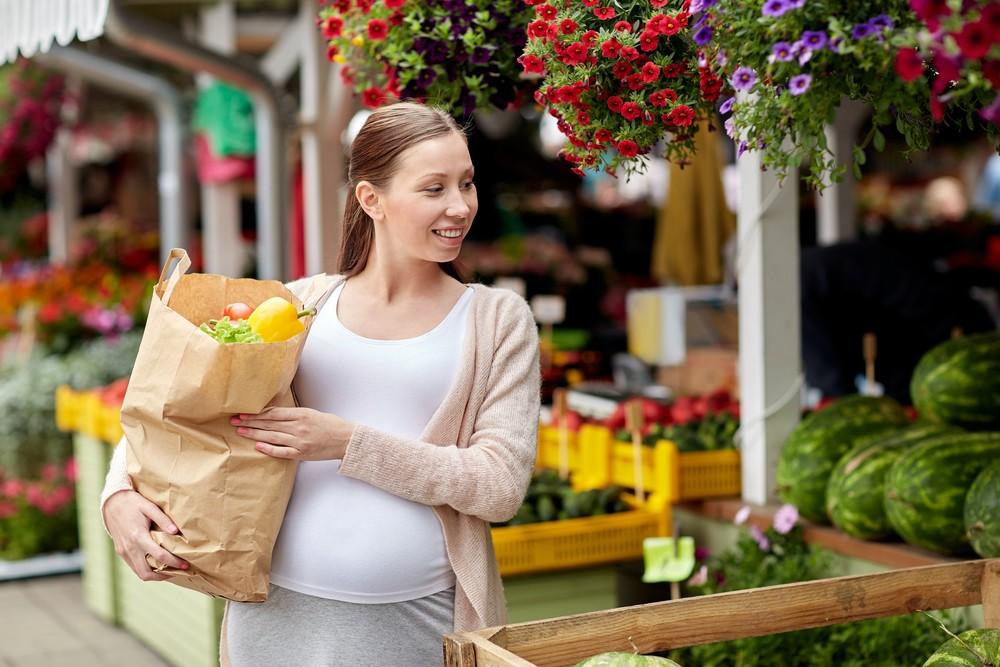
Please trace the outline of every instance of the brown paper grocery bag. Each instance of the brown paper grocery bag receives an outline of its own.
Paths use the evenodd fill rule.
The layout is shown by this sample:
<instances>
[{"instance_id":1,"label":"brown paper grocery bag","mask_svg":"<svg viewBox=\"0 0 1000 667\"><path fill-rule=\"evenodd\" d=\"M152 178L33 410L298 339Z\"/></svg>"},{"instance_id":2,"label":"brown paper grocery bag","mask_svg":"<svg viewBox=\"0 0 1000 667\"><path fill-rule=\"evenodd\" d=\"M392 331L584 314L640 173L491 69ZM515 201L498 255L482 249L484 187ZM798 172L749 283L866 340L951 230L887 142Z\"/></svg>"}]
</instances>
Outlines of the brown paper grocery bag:
<instances>
[{"instance_id":1,"label":"brown paper grocery bag","mask_svg":"<svg viewBox=\"0 0 1000 667\"><path fill-rule=\"evenodd\" d=\"M198 329L201 322L220 318L227 303L242 301L254 307L271 296L283 296L301 309L303 304L278 281L237 279L208 274L184 275L191 263L185 250L174 249L152 296L149 315L120 415L127 442L128 471L137 491L162 508L181 530L177 536L153 529L153 540L190 564L190 570L176 570L147 558L156 570L169 574L171 583L236 601L264 601L267 597L271 556L294 482L296 462L275 459L256 451L252 440L238 436L229 419L236 413L258 413L268 406L290 406L294 404L290 387L305 338L305 333L283 342L252 344L221 344ZM178 265L167 275L174 258ZM308 329L312 318L303 320Z\"/></svg>"}]
</instances>

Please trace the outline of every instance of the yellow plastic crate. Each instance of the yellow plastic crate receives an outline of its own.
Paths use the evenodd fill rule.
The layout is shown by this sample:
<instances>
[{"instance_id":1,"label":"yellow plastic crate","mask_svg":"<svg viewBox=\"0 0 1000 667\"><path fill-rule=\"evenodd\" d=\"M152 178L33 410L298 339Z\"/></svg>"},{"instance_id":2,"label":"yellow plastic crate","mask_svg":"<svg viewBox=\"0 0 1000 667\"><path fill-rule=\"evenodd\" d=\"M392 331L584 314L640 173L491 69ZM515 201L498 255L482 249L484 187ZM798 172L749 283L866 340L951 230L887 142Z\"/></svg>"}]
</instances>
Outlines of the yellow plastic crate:
<instances>
[{"instance_id":1,"label":"yellow plastic crate","mask_svg":"<svg viewBox=\"0 0 1000 667\"><path fill-rule=\"evenodd\" d=\"M660 508L638 507L634 510L599 516L546 522L521 526L492 528L494 547L501 575L505 576L592 566L641 558L643 541L647 537L669 535L671 527L671 517L669 504Z\"/></svg>"},{"instance_id":2,"label":"yellow plastic crate","mask_svg":"<svg viewBox=\"0 0 1000 667\"><path fill-rule=\"evenodd\" d=\"M676 503L681 501L717 497L739 496L741 491L741 459L739 450L723 450L704 452L680 452L672 441L661 440L653 447L643 446L641 471L645 493L658 503ZM602 430L603 434L593 434L581 439L581 460L585 462L580 474L583 488L596 488L615 483L630 488L636 487L633 444L615 441L610 431L601 427L593 427Z\"/></svg>"},{"instance_id":3,"label":"yellow plastic crate","mask_svg":"<svg viewBox=\"0 0 1000 667\"><path fill-rule=\"evenodd\" d=\"M60 430L78 432L113 445L119 441L123 434L120 422L120 407L105 404L97 391L75 391L65 385L58 388L56 394L56 418L57 426Z\"/></svg>"},{"instance_id":4,"label":"yellow plastic crate","mask_svg":"<svg viewBox=\"0 0 1000 667\"><path fill-rule=\"evenodd\" d=\"M536 464L536 469L545 469L560 470L562 463L562 447L561 438L564 438L564 442L569 473L573 473L580 468L578 433L568 429L562 432L559 428L546 425L540 425L538 433L538 442Z\"/></svg>"},{"instance_id":5,"label":"yellow plastic crate","mask_svg":"<svg viewBox=\"0 0 1000 667\"><path fill-rule=\"evenodd\" d=\"M56 389L55 406L55 417L57 428L62 431L67 432L74 431L80 418L81 404L80 397L81 393L75 391L67 385L61 385Z\"/></svg>"}]
</instances>

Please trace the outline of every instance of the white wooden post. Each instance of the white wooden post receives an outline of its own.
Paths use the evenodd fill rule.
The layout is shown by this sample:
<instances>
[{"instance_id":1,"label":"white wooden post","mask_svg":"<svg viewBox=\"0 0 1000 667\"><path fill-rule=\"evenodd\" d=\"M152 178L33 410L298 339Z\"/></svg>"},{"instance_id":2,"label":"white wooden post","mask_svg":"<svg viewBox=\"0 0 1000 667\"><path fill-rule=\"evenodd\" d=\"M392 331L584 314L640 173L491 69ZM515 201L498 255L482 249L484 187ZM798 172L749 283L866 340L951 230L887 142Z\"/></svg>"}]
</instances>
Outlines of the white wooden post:
<instances>
[{"instance_id":1,"label":"white wooden post","mask_svg":"<svg viewBox=\"0 0 1000 667\"><path fill-rule=\"evenodd\" d=\"M71 135L69 129L61 128L56 132L55 137L46 155L48 206L48 231L49 261L53 263L63 263L67 261L72 245L76 223L79 212L79 195L77 181L77 171L70 154Z\"/></svg>"},{"instance_id":2,"label":"white wooden post","mask_svg":"<svg viewBox=\"0 0 1000 667\"><path fill-rule=\"evenodd\" d=\"M241 276L245 265L246 252L240 230L240 196L238 183L231 182L218 184L202 184L201 188L204 271L235 277ZM224 0L215 5L202 9L200 15L200 40L205 46L221 53L230 54L236 51L236 34L235 3L231 0ZM199 86L203 88L211 84L215 78L201 73L197 78Z\"/></svg>"},{"instance_id":3,"label":"white wooden post","mask_svg":"<svg viewBox=\"0 0 1000 667\"><path fill-rule=\"evenodd\" d=\"M300 21L302 35L301 100L300 122L303 175L304 213L305 269L307 275L336 271L336 257L339 249L341 222L338 212L339 192L342 180L341 153L338 135L333 134L331 107L328 91L331 67L326 57L326 45L315 25L316 5L315 0L301 0Z\"/></svg>"},{"instance_id":4,"label":"white wooden post","mask_svg":"<svg viewBox=\"0 0 1000 667\"><path fill-rule=\"evenodd\" d=\"M865 103L844 99L837 111L834 125L828 125L825 130L827 144L833 152L836 162L847 167L842 181L832 185L817 194L817 240L819 245L829 245L854 239L857 234L857 182L852 169L853 160L852 151L855 142L859 140L858 130L871 111Z\"/></svg>"},{"instance_id":5,"label":"white wooden post","mask_svg":"<svg viewBox=\"0 0 1000 667\"><path fill-rule=\"evenodd\" d=\"M799 386L801 379L797 172L793 170L779 189L773 171L761 172L759 153L747 152L739 159L740 203L738 218L738 253L740 380L742 452L742 494L745 501L761 505L774 499L777 460L782 444L799 419Z\"/></svg>"}]
</instances>

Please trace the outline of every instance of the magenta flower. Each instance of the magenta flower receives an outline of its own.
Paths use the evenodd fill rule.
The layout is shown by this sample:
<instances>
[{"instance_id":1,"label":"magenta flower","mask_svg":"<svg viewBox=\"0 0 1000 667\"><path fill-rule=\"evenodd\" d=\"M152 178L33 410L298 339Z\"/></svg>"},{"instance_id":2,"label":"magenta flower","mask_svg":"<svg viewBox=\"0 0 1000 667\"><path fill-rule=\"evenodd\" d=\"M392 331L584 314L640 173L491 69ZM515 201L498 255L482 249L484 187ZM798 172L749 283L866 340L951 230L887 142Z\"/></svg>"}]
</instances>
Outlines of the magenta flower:
<instances>
[{"instance_id":1,"label":"magenta flower","mask_svg":"<svg viewBox=\"0 0 1000 667\"><path fill-rule=\"evenodd\" d=\"M787 62L793 60L793 48L790 43L782 41L775 43L772 47L772 53L769 59L772 62L776 61Z\"/></svg>"},{"instance_id":2,"label":"magenta flower","mask_svg":"<svg viewBox=\"0 0 1000 667\"><path fill-rule=\"evenodd\" d=\"M765 16L774 17L776 18L781 16L791 8L786 0L767 0L762 7L762 14Z\"/></svg>"}]
</instances>

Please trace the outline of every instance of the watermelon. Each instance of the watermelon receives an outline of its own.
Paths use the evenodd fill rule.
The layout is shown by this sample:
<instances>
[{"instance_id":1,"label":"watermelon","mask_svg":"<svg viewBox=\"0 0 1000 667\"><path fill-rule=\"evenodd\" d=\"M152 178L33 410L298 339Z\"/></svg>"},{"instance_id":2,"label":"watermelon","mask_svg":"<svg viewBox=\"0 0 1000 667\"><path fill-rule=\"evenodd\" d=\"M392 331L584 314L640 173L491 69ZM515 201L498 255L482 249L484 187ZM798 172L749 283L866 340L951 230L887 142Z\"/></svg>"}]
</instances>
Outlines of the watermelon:
<instances>
[{"instance_id":1,"label":"watermelon","mask_svg":"<svg viewBox=\"0 0 1000 667\"><path fill-rule=\"evenodd\" d=\"M826 495L826 510L834 525L847 534L862 539L878 539L890 536L893 532L884 511L884 485L886 473L891 466L905 450L928 438L960 430L927 422L923 422L881 435L870 441L859 444L838 461L829 479Z\"/></svg>"},{"instance_id":2,"label":"watermelon","mask_svg":"<svg viewBox=\"0 0 1000 667\"><path fill-rule=\"evenodd\" d=\"M675 662L666 658L621 652L609 652L590 657L578 663L572 667L681 667Z\"/></svg>"},{"instance_id":3,"label":"watermelon","mask_svg":"<svg viewBox=\"0 0 1000 667\"><path fill-rule=\"evenodd\" d=\"M962 633L956 638L952 638L943 644L924 662L923 667L1000 667L1000 629L974 629Z\"/></svg>"},{"instance_id":4,"label":"watermelon","mask_svg":"<svg viewBox=\"0 0 1000 667\"><path fill-rule=\"evenodd\" d=\"M830 473L840 458L854 446L865 440L888 430L894 430L908 422L905 412L895 401L887 397L850 396L806 417L792 432L782 448L777 467L778 493L785 502L795 505L801 516L815 523L827 523L825 495Z\"/></svg>"},{"instance_id":5,"label":"watermelon","mask_svg":"<svg viewBox=\"0 0 1000 667\"><path fill-rule=\"evenodd\" d=\"M966 495L964 513L966 533L974 550L984 558L1000 557L1000 460L984 469L977 477Z\"/></svg>"},{"instance_id":6,"label":"watermelon","mask_svg":"<svg viewBox=\"0 0 1000 667\"><path fill-rule=\"evenodd\" d=\"M974 430L1000 429L1000 331L949 340L931 349L918 363L911 381L911 395L914 405L922 417L941 423L948 423Z\"/></svg>"},{"instance_id":7,"label":"watermelon","mask_svg":"<svg viewBox=\"0 0 1000 667\"><path fill-rule=\"evenodd\" d=\"M981 432L977 433L947 434L929 439L904 452L888 471L885 484L885 511L891 525L902 538L911 544L944 554L959 555L971 551L964 523L964 507L966 494L978 474L993 461L1000 459L1000 433Z\"/></svg>"}]
</instances>

